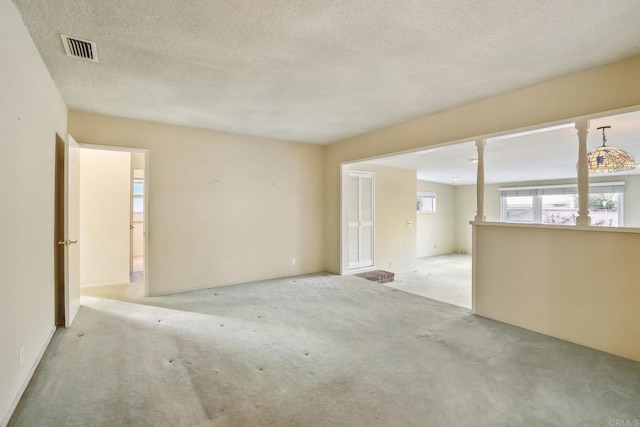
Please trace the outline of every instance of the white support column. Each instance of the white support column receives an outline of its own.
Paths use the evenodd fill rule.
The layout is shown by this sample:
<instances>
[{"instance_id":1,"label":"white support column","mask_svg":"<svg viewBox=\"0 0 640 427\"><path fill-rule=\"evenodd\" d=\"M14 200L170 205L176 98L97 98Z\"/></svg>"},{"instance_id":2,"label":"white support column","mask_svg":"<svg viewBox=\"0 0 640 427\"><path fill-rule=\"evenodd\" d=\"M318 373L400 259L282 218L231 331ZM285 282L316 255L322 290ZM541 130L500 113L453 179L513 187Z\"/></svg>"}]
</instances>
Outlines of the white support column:
<instances>
[{"instance_id":1,"label":"white support column","mask_svg":"<svg viewBox=\"0 0 640 427\"><path fill-rule=\"evenodd\" d=\"M589 126L589 121L582 121L574 123L577 131L579 145L578 158L578 191L579 207L578 216L576 219L576 225L581 226L591 226L591 219L589 215L588 203L589 193L589 177L587 157L587 137Z\"/></svg>"},{"instance_id":2,"label":"white support column","mask_svg":"<svg viewBox=\"0 0 640 427\"><path fill-rule=\"evenodd\" d=\"M475 222L485 222L486 218L484 214L484 194L485 188L484 165L484 149L486 145L486 140L482 139L480 140L476 140L475 144L476 144L478 154L477 171L477 179L476 183L477 189L477 212L475 218Z\"/></svg>"}]
</instances>

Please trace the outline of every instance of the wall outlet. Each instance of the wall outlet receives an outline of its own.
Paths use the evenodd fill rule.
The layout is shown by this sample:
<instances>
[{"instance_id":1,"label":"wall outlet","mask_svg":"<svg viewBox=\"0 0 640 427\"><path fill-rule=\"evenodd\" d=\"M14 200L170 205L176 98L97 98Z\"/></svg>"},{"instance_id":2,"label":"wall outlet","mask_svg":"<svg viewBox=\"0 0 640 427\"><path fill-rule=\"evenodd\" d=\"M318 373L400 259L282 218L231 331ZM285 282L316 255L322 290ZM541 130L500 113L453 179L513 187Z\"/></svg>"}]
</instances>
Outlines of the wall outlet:
<instances>
[{"instance_id":1,"label":"wall outlet","mask_svg":"<svg viewBox=\"0 0 640 427\"><path fill-rule=\"evenodd\" d=\"M19 350L19 360L20 366L22 366L24 362L24 346L21 346Z\"/></svg>"},{"instance_id":2,"label":"wall outlet","mask_svg":"<svg viewBox=\"0 0 640 427\"><path fill-rule=\"evenodd\" d=\"M296 264L296 259L294 258L292 258L291 263L292 266L295 266Z\"/></svg>"}]
</instances>

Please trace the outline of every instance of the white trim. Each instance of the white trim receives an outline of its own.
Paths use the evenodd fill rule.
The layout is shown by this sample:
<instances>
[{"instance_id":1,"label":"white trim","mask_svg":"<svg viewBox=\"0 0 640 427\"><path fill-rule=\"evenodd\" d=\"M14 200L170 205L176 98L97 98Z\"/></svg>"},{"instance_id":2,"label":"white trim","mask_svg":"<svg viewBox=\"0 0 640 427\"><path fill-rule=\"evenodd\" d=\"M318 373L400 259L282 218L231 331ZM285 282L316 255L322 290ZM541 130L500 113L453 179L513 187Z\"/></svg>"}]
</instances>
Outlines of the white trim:
<instances>
[{"instance_id":1,"label":"white trim","mask_svg":"<svg viewBox=\"0 0 640 427\"><path fill-rule=\"evenodd\" d=\"M529 190L538 189L568 188L577 188L577 184L559 184L555 185L548 185L532 186L510 187L501 187L497 190L502 191ZM589 187L613 186L615 185L622 186L626 185L624 181L616 181L614 182L595 182L589 183Z\"/></svg>"},{"instance_id":2,"label":"white trim","mask_svg":"<svg viewBox=\"0 0 640 427\"><path fill-rule=\"evenodd\" d=\"M143 201L144 205L143 219L144 223L143 233L144 275L143 273L144 281L144 296L150 296L149 285L150 270L149 267L150 252L149 247L149 214L150 182L149 178L150 164L150 150L144 149L145 158L144 177L144 197Z\"/></svg>"},{"instance_id":3,"label":"white trim","mask_svg":"<svg viewBox=\"0 0 640 427\"><path fill-rule=\"evenodd\" d=\"M621 233L640 234L640 228L624 227L611 227L589 226L566 225L558 224L559 225L547 224L521 223L507 222L491 222L487 221L483 222L470 221L469 224L474 225L485 226L512 227L520 227L537 229L567 230L601 232L612 232Z\"/></svg>"},{"instance_id":4,"label":"white trim","mask_svg":"<svg viewBox=\"0 0 640 427\"><path fill-rule=\"evenodd\" d=\"M437 213L437 192L433 191L427 192L421 191L423 192L417 192L417 198L429 198L433 199L432 202L432 210L420 210L416 209L417 214L433 214Z\"/></svg>"},{"instance_id":5,"label":"white trim","mask_svg":"<svg viewBox=\"0 0 640 427\"><path fill-rule=\"evenodd\" d=\"M347 222L348 214L348 204L346 199L347 195L347 190L348 166L345 164L341 164L340 187L340 272L339 270L340 275L348 274L349 270L348 266L349 262L348 247L348 220Z\"/></svg>"},{"instance_id":6,"label":"white trim","mask_svg":"<svg viewBox=\"0 0 640 427\"><path fill-rule=\"evenodd\" d=\"M373 270L379 269L375 266L375 262L373 266L363 267L358 267L350 269L344 274L346 275L353 275L370 271L375 271Z\"/></svg>"},{"instance_id":7,"label":"white trim","mask_svg":"<svg viewBox=\"0 0 640 427\"><path fill-rule=\"evenodd\" d=\"M519 132L496 136L491 138L494 141L507 139L517 137L532 135L545 132L567 128L574 128L574 121L557 125L545 127L540 127Z\"/></svg>"},{"instance_id":8,"label":"white trim","mask_svg":"<svg viewBox=\"0 0 640 427\"><path fill-rule=\"evenodd\" d=\"M150 150L146 149L129 147L120 146L102 145L92 144L78 143L82 148L89 149L101 150L110 151L120 151L140 153L148 152Z\"/></svg>"},{"instance_id":9,"label":"white trim","mask_svg":"<svg viewBox=\"0 0 640 427\"><path fill-rule=\"evenodd\" d=\"M129 285L131 284L131 283L127 281L117 281L115 282L94 283L87 283L83 284L81 283L80 287L83 288L89 288L105 286Z\"/></svg>"},{"instance_id":10,"label":"white trim","mask_svg":"<svg viewBox=\"0 0 640 427\"><path fill-rule=\"evenodd\" d=\"M0 424L1 427L5 427L7 426L25 391L31 380L43 357L47 350L56 331L55 325L50 332L46 340L44 345L41 349L33 365L30 369L19 391L11 405L7 413Z\"/></svg>"},{"instance_id":11,"label":"white trim","mask_svg":"<svg viewBox=\"0 0 640 427\"><path fill-rule=\"evenodd\" d=\"M348 175L361 176L367 178L373 176L375 176L375 172L364 171L352 170L348 170Z\"/></svg>"}]
</instances>

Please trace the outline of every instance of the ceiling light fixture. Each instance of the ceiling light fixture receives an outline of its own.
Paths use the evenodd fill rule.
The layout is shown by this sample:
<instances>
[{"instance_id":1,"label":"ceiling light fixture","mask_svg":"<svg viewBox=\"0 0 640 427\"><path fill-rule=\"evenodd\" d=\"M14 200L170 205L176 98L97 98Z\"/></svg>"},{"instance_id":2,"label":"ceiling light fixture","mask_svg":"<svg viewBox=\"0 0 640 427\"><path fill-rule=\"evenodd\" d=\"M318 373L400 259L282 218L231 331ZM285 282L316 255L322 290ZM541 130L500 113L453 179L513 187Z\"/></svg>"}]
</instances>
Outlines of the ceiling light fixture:
<instances>
[{"instance_id":1,"label":"ceiling light fixture","mask_svg":"<svg viewBox=\"0 0 640 427\"><path fill-rule=\"evenodd\" d=\"M603 126L596 129L602 129L602 146L596 148L587 154L589 173L607 173L618 172L635 169L635 160L629 153L611 146L606 146L606 141L605 130L611 128L611 126Z\"/></svg>"},{"instance_id":2,"label":"ceiling light fixture","mask_svg":"<svg viewBox=\"0 0 640 427\"><path fill-rule=\"evenodd\" d=\"M454 176L453 175L452 180L456 181L460 179L458 178L460 177Z\"/></svg>"},{"instance_id":3,"label":"ceiling light fixture","mask_svg":"<svg viewBox=\"0 0 640 427\"><path fill-rule=\"evenodd\" d=\"M478 163L478 159L476 158L471 158L470 161L472 163Z\"/></svg>"}]
</instances>

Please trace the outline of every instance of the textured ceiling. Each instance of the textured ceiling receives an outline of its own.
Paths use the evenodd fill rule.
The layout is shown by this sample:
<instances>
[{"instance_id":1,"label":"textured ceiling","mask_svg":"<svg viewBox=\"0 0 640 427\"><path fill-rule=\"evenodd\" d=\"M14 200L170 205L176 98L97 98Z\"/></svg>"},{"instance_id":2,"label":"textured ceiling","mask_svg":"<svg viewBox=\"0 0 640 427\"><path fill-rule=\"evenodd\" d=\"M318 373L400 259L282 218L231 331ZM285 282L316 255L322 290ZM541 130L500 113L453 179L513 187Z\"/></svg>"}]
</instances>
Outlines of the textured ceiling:
<instances>
[{"instance_id":1,"label":"textured ceiling","mask_svg":"<svg viewBox=\"0 0 640 427\"><path fill-rule=\"evenodd\" d=\"M488 139L485 151L485 183L504 183L576 178L577 174L576 168L578 151L578 141L574 124L496 138ZM464 185L475 184L477 166L469 160L477 158L477 151L474 141L459 144L374 160L370 163L416 170L418 179L454 185ZM640 111L591 120L587 141L588 151L602 145L602 134L597 128L601 126L613 126L606 132L607 144L624 150L633 155L637 163L640 163ZM591 178L636 174L640 174L640 167L632 171L609 174L592 174Z\"/></svg>"},{"instance_id":2,"label":"textured ceiling","mask_svg":"<svg viewBox=\"0 0 640 427\"><path fill-rule=\"evenodd\" d=\"M327 143L624 58L640 54L640 0L377 0L177 0L52 0L46 1L14 0L68 106L73 109L305 142ZM59 33L97 42L99 64L65 56Z\"/></svg>"}]
</instances>

